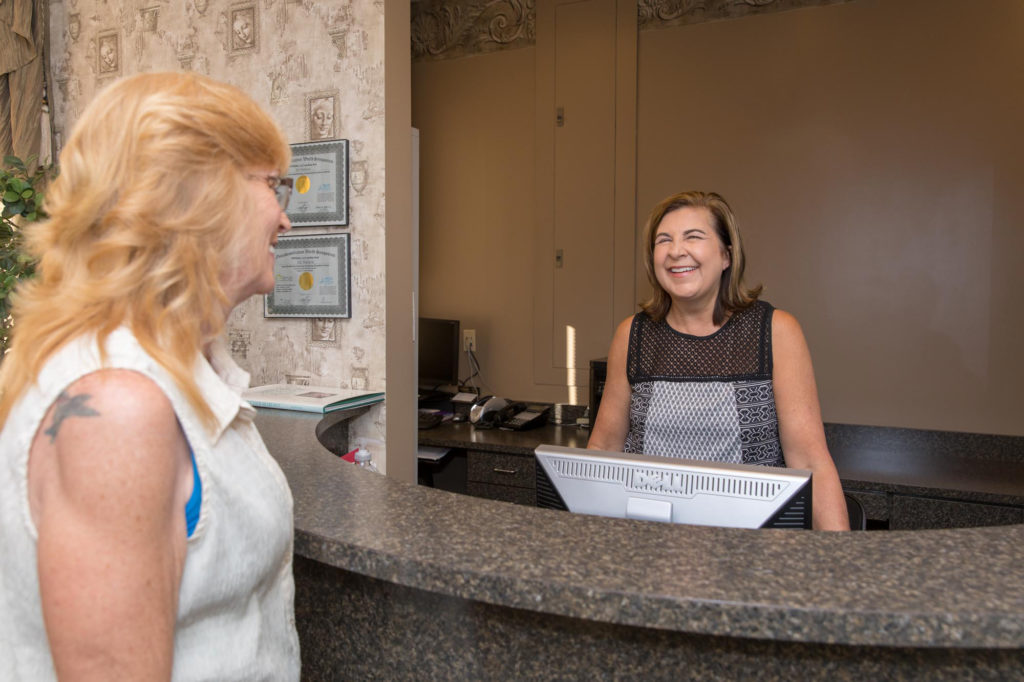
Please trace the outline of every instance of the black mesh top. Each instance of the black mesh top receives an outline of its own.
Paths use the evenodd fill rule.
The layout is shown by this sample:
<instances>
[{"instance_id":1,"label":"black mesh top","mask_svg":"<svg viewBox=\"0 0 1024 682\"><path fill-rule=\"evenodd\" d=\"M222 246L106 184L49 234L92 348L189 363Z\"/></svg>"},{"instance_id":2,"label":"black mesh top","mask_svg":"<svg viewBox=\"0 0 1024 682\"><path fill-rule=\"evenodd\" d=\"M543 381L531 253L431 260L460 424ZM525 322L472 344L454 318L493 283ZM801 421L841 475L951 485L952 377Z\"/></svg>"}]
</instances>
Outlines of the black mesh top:
<instances>
[{"instance_id":1,"label":"black mesh top","mask_svg":"<svg viewBox=\"0 0 1024 682\"><path fill-rule=\"evenodd\" d=\"M666 321L654 322L644 313L638 313L633 319L629 341L626 372L630 385L646 381L726 381L771 379L772 373L771 325L773 306L766 301L757 301L749 307L733 314L721 328L707 336L693 336L673 330Z\"/></svg>"},{"instance_id":2,"label":"black mesh top","mask_svg":"<svg viewBox=\"0 0 1024 682\"><path fill-rule=\"evenodd\" d=\"M734 313L720 329L707 336L693 336L675 331L665 322L654 322L644 313L634 316L630 335L626 370L631 389L629 414L630 426L623 446L626 452L715 461L780 466L785 464L780 442L772 376L771 324L773 308L768 302L756 302L745 310Z\"/></svg>"}]
</instances>

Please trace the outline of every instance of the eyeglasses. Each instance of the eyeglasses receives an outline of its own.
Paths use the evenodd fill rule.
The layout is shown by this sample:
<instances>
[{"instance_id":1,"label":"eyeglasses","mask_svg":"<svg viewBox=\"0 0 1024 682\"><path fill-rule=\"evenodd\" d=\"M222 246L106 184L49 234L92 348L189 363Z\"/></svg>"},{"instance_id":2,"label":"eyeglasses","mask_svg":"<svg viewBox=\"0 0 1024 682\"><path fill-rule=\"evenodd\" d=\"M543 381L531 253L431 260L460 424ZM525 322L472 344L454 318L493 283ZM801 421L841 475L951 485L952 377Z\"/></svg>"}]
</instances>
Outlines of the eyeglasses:
<instances>
[{"instance_id":1,"label":"eyeglasses","mask_svg":"<svg viewBox=\"0 0 1024 682\"><path fill-rule=\"evenodd\" d=\"M292 177L281 177L273 175L248 175L250 179L264 180L267 184L274 192L277 200L282 210L286 210L290 199L294 183Z\"/></svg>"}]
</instances>

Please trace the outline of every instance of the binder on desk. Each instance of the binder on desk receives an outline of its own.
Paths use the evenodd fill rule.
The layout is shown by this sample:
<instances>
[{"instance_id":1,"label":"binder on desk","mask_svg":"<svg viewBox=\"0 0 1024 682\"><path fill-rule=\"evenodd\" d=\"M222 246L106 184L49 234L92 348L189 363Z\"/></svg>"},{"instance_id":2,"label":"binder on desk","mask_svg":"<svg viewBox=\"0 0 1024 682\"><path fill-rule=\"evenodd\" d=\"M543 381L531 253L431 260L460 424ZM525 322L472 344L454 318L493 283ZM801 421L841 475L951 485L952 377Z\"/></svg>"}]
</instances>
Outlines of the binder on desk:
<instances>
[{"instance_id":1,"label":"binder on desk","mask_svg":"<svg viewBox=\"0 0 1024 682\"><path fill-rule=\"evenodd\" d=\"M252 405L258 407L301 411L325 414L340 410L372 405L384 401L385 396L384 392L371 392L351 389L285 384L272 384L251 388L244 392L242 397Z\"/></svg>"}]
</instances>

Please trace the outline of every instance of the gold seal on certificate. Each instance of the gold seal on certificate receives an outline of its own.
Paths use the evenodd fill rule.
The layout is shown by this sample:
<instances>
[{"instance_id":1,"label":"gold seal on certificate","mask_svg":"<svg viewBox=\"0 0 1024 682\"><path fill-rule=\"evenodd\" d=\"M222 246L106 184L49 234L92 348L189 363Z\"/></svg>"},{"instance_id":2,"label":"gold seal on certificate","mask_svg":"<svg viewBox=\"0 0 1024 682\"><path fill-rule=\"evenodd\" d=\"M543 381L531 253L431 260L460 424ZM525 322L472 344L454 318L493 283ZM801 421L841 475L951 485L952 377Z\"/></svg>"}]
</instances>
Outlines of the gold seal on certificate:
<instances>
[{"instance_id":1,"label":"gold seal on certificate","mask_svg":"<svg viewBox=\"0 0 1024 682\"><path fill-rule=\"evenodd\" d=\"M287 175L295 179L294 188L286 213L294 227L337 225L348 225L348 140L330 140L318 142L291 144L292 160Z\"/></svg>"},{"instance_id":2,"label":"gold seal on certificate","mask_svg":"<svg viewBox=\"0 0 1024 682\"><path fill-rule=\"evenodd\" d=\"M296 236L281 236L275 249L274 290L265 297L265 317L296 317L351 318L349 233L322 235Z\"/></svg>"}]
</instances>

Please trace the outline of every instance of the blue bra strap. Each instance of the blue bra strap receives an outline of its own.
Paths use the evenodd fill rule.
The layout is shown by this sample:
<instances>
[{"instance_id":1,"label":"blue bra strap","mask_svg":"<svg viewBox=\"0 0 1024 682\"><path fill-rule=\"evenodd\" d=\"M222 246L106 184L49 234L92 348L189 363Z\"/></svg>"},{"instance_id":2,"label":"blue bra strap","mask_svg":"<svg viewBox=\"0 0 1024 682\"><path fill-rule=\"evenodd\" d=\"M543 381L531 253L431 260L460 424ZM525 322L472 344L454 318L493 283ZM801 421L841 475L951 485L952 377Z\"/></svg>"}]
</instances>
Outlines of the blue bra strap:
<instances>
[{"instance_id":1,"label":"blue bra strap","mask_svg":"<svg viewBox=\"0 0 1024 682\"><path fill-rule=\"evenodd\" d=\"M187 528L187 537L191 537L199 520L202 497L202 487L196 463L194 452L190 446L190 455L192 460L193 476L193 490L190 497L185 506L185 513Z\"/></svg>"}]
</instances>

